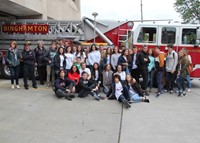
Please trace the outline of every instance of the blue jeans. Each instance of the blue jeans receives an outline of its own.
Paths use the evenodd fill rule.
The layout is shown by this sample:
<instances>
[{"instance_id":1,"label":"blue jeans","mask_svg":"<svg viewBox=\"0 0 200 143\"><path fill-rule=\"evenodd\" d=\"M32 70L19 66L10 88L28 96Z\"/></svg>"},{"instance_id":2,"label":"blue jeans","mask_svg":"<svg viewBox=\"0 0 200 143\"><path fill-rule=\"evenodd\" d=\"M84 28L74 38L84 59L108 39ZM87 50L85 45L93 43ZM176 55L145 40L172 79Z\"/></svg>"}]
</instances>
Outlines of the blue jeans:
<instances>
[{"instance_id":1,"label":"blue jeans","mask_svg":"<svg viewBox=\"0 0 200 143\"><path fill-rule=\"evenodd\" d=\"M133 96L132 94L130 98L135 102L142 102L142 96L141 98L138 94L134 94Z\"/></svg>"},{"instance_id":2,"label":"blue jeans","mask_svg":"<svg viewBox=\"0 0 200 143\"><path fill-rule=\"evenodd\" d=\"M179 92L182 93L185 89L185 77L184 77L181 75L177 76L177 77L176 81Z\"/></svg>"},{"instance_id":3,"label":"blue jeans","mask_svg":"<svg viewBox=\"0 0 200 143\"><path fill-rule=\"evenodd\" d=\"M191 84L190 75L187 75L186 79L187 81L187 87L190 88L191 88Z\"/></svg>"},{"instance_id":4,"label":"blue jeans","mask_svg":"<svg viewBox=\"0 0 200 143\"><path fill-rule=\"evenodd\" d=\"M15 67L9 67L10 72L11 76L11 84L14 84L14 80L16 80L16 85L20 84L19 83L19 66Z\"/></svg>"},{"instance_id":5,"label":"blue jeans","mask_svg":"<svg viewBox=\"0 0 200 143\"><path fill-rule=\"evenodd\" d=\"M148 74L148 85L150 89L153 87L153 71L149 71Z\"/></svg>"},{"instance_id":6,"label":"blue jeans","mask_svg":"<svg viewBox=\"0 0 200 143\"><path fill-rule=\"evenodd\" d=\"M157 78L158 92L161 93L162 91L162 81L163 75L163 71L157 71Z\"/></svg>"},{"instance_id":7,"label":"blue jeans","mask_svg":"<svg viewBox=\"0 0 200 143\"><path fill-rule=\"evenodd\" d=\"M174 86L174 81L175 77L174 79L175 75L175 74L170 72L166 72L166 90L173 90Z\"/></svg>"}]
</instances>

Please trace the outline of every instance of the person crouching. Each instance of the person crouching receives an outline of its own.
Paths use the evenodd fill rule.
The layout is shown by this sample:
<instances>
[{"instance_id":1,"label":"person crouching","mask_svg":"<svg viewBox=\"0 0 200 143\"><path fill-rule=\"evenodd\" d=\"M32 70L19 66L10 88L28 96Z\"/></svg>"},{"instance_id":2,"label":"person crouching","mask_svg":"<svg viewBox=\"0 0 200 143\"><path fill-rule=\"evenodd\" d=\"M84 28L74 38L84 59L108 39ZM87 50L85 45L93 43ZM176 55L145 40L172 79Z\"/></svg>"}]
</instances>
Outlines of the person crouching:
<instances>
[{"instance_id":1,"label":"person crouching","mask_svg":"<svg viewBox=\"0 0 200 143\"><path fill-rule=\"evenodd\" d=\"M58 73L59 77L56 79L55 84L55 93L58 98L60 98L65 97L66 99L71 101L73 97L74 98L75 97L74 92L75 94L75 82L71 80L70 80L67 78L65 78L65 73L64 69L62 69L59 71L59 75Z\"/></svg>"}]
</instances>

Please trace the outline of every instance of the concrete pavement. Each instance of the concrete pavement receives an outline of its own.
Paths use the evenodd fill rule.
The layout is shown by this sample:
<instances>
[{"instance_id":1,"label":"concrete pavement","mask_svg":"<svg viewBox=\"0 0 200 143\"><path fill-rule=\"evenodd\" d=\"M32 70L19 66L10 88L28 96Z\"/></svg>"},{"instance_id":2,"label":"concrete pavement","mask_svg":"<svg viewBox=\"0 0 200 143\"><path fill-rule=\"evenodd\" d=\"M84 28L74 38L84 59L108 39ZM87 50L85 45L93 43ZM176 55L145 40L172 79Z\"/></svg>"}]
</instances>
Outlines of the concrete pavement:
<instances>
[{"instance_id":1,"label":"concrete pavement","mask_svg":"<svg viewBox=\"0 0 200 143\"><path fill-rule=\"evenodd\" d=\"M30 90L26 91L21 86L21 90L10 90L10 81L0 79L0 143L95 143L147 143L145 142L154 143L164 142L169 143L199 143L200 139L200 107L199 103L200 99L200 81L193 81L194 87L187 97L178 97L174 95L164 94L158 99L155 98L155 88L150 97L152 103L133 103L131 109L127 110L122 108L122 106L116 101L105 100L99 102L94 100L93 97L87 97L83 99L75 98L72 102L64 99L57 99L51 89L48 89L44 86L40 86L37 90L30 88Z\"/></svg>"}]
</instances>

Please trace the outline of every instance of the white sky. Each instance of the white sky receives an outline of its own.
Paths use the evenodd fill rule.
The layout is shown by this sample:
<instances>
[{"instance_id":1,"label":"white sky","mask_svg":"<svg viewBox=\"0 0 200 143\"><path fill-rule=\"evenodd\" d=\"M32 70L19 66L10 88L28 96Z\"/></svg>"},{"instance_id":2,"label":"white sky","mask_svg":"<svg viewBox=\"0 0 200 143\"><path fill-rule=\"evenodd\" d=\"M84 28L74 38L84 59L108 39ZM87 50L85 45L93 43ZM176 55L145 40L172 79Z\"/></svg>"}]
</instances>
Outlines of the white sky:
<instances>
[{"instance_id":1,"label":"white sky","mask_svg":"<svg viewBox=\"0 0 200 143\"><path fill-rule=\"evenodd\" d=\"M93 19L92 12L97 12L98 14L97 19L116 20L124 21L125 20L140 20L141 18L140 11L141 13L140 4L141 0L81 0L81 17L85 16ZM151 20L168 19L172 19L175 21L181 21L180 15L175 10L173 6L175 0L142 0L143 2L143 19L146 20Z\"/></svg>"}]
</instances>

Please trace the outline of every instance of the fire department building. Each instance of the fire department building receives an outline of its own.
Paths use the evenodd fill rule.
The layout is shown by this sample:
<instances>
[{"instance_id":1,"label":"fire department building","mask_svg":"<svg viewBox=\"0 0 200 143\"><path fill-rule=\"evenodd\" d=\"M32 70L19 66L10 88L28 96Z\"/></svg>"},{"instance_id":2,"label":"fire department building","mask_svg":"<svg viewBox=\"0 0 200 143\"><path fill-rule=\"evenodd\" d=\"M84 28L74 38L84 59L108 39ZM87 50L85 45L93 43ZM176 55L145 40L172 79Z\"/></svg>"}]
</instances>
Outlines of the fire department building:
<instances>
[{"instance_id":1,"label":"fire department building","mask_svg":"<svg viewBox=\"0 0 200 143\"><path fill-rule=\"evenodd\" d=\"M50 19L63 20L79 20L81 19L80 8L80 0L0 0L0 20L13 19L41 19L46 20Z\"/></svg>"}]
</instances>

